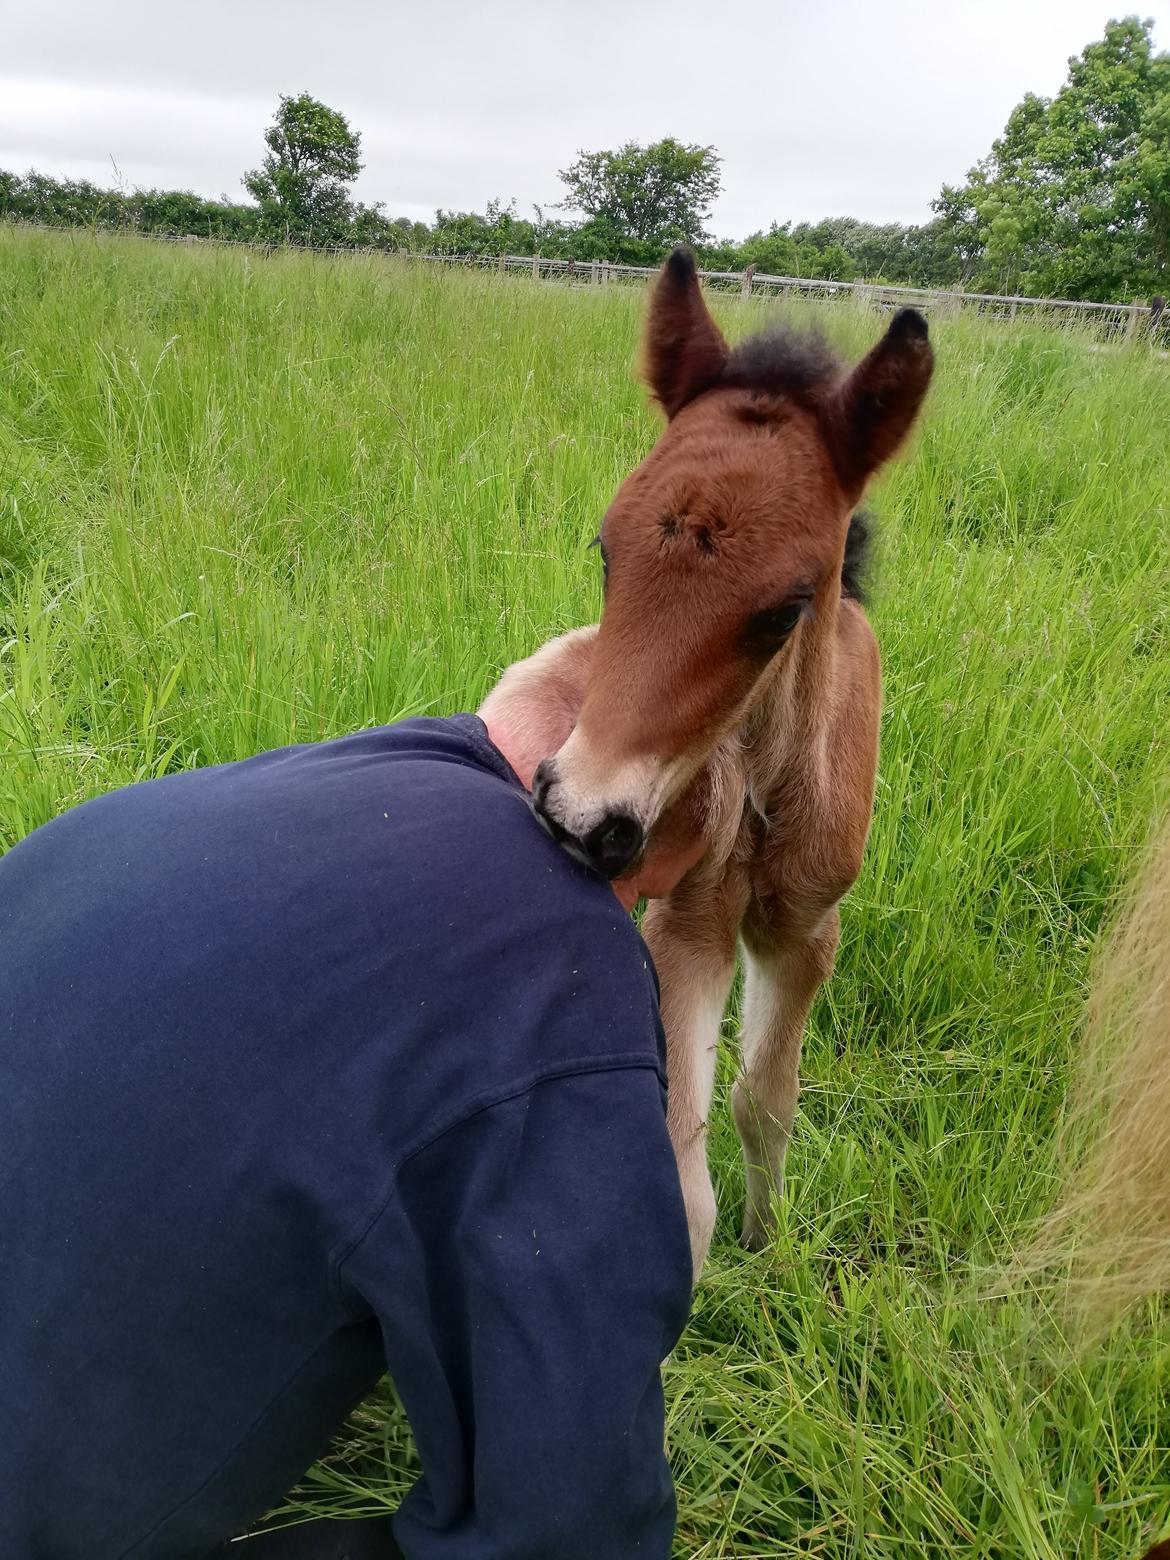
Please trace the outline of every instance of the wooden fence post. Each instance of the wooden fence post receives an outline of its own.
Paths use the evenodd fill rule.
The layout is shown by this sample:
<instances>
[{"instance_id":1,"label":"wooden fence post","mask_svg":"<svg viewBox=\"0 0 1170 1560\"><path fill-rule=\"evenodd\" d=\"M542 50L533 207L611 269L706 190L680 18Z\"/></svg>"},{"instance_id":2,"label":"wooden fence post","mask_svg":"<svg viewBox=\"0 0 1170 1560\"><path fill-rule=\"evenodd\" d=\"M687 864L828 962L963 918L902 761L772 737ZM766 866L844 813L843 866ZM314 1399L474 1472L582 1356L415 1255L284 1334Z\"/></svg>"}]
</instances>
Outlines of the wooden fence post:
<instances>
[{"instance_id":1,"label":"wooden fence post","mask_svg":"<svg viewBox=\"0 0 1170 1560\"><path fill-rule=\"evenodd\" d=\"M746 298L751 295L753 277L757 266L753 263L748 265L743 274L743 278L741 286L741 297Z\"/></svg>"},{"instance_id":2,"label":"wooden fence post","mask_svg":"<svg viewBox=\"0 0 1170 1560\"><path fill-rule=\"evenodd\" d=\"M599 269L597 260L592 260L590 268L590 284L598 284L599 278Z\"/></svg>"},{"instance_id":3,"label":"wooden fence post","mask_svg":"<svg viewBox=\"0 0 1170 1560\"><path fill-rule=\"evenodd\" d=\"M539 256L533 256L532 263L532 275L534 279L539 279Z\"/></svg>"},{"instance_id":4,"label":"wooden fence post","mask_svg":"<svg viewBox=\"0 0 1170 1560\"><path fill-rule=\"evenodd\" d=\"M1140 300L1133 300L1133 305L1130 309L1125 331L1125 341L1131 341L1138 335L1140 328L1142 306Z\"/></svg>"},{"instance_id":5,"label":"wooden fence post","mask_svg":"<svg viewBox=\"0 0 1170 1560\"><path fill-rule=\"evenodd\" d=\"M505 253L501 252L498 258L497 267L498 271L501 275L504 274L505 268L506 257Z\"/></svg>"}]
</instances>

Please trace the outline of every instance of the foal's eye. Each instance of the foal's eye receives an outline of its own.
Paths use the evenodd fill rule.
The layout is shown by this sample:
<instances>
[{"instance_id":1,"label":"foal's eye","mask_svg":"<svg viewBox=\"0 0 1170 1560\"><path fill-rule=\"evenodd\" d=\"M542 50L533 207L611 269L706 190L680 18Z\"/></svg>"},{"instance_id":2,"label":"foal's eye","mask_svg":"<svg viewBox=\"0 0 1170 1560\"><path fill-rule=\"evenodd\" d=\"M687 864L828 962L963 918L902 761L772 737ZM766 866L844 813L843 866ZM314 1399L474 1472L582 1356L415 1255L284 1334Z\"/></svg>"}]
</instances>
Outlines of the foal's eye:
<instances>
[{"instance_id":1,"label":"foal's eye","mask_svg":"<svg viewBox=\"0 0 1170 1560\"><path fill-rule=\"evenodd\" d=\"M770 654L779 648L795 628L808 609L809 603L802 599L795 599L761 611L753 615L747 622L746 637L750 649Z\"/></svg>"}]
</instances>

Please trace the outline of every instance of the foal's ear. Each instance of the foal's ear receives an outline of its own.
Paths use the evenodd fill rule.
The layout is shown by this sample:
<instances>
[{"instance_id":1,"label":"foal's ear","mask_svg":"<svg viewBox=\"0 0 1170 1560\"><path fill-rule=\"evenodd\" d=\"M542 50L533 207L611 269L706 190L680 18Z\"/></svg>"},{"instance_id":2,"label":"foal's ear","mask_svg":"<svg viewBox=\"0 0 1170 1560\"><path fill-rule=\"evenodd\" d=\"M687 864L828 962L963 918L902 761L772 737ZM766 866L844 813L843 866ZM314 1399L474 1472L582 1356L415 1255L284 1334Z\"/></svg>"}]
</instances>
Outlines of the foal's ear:
<instances>
[{"instance_id":1,"label":"foal's ear","mask_svg":"<svg viewBox=\"0 0 1170 1560\"><path fill-rule=\"evenodd\" d=\"M729 350L703 299L692 252L681 245L669 255L651 296L645 339L645 376L668 418L673 418L684 405L719 380Z\"/></svg>"},{"instance_id":2,"label":"foal's ear","mask_svg":"<svg viewBox=\"0 0 1170 1560\"><path fill-rule=\"evenodd\" d=\"M830 405L830 452L842 485L850 495L859 495L869 475L898 449L914 422L931 379L933 358L925 319L913 309L905 309L896 314L885 335L841 385Z\"/></svg>"}]
</instances>

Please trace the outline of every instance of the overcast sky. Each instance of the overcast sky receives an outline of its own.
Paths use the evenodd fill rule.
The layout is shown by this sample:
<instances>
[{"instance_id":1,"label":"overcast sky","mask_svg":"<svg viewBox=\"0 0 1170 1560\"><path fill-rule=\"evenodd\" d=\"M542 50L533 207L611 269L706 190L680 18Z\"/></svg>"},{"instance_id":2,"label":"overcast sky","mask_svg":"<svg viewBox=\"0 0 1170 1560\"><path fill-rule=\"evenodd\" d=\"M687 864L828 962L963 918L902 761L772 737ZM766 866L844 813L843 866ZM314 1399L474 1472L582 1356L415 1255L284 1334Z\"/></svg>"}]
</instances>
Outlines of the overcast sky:
<instances>
[{"instance_id":1,"label":"overcast sky","mask_svg":"<svg viewBox=\"0 0 1170 1560\"><path fill-rule=\"evenodd\" d=\"M667 136L716 146L723 156L723 185L711 226L720 236L739 237L772 221L849 214L869 220L924 221L942 181L956 182L984 152L1025 90L1052 94L1065 78L1067 57L1098 36L1115 9L1095 0L857 0L720 3L716 0L383 0L0 0L0 168L76 176L131 186L180 187L241 200L241 173L258 163L278 94L306 90L343 112L361 133L365 166L356 193L398 215L430 220L436 207L481 210L491 196L552 206L563 194L556 174L578 151ZM1155 18L1157 44L1170 48L1170 0L1140 7Z\"/></svg>"}]
</instances>

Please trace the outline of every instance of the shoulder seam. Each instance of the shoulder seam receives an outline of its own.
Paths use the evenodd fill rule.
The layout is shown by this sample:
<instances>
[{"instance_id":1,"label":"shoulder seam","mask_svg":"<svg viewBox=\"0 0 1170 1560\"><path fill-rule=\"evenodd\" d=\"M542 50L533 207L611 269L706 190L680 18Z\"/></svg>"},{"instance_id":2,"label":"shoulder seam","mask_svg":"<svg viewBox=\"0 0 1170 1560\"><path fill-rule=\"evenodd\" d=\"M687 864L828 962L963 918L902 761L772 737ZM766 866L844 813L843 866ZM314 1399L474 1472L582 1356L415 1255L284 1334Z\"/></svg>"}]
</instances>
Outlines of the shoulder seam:
<instances>
[{"instance_id":1,"label":"shoulder seam","mask_svg":"<svg viewBox=\"0 0 1170 1560\"><path fill-rule=\"evenodd\" d=\"M405 1150L394 1163L386 1190L355 1232L339 1243L330 1257L330 1282L337 1300L346 1309L350 1308L340 1282L341 1269L362 1243L394 1197L399 1175L410 1161L452 1132L497 1106L517 1098L546 1083L591 1074L632 1070L653 1071L663 1088L667 1088L667 1080L657 1057L650 1057L643 1053L623 1053L569 1059L554 1066L536 1070L501 1089L467 1101L459 1112L443 1124L429 1130Z\"/></svg>"}]
</instances>

